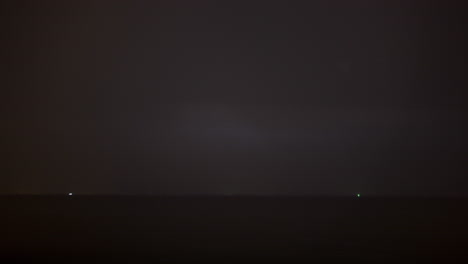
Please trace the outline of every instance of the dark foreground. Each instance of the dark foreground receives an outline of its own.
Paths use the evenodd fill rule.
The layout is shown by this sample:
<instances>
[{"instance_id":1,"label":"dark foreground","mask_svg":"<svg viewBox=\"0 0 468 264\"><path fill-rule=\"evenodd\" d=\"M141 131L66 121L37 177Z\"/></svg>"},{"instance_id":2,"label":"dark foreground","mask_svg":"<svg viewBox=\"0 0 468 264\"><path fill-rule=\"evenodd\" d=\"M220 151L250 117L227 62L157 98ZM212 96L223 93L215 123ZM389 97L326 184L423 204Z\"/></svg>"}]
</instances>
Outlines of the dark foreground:
<instances>
[{"instance_id":1,"label":"dark foreground","mask_svg":"<svg viewBox=\"0 0 468 264\"><path fill-rule=\"evenodd\" d=\"M103 261L134 263L150 260L164 262L182 261L188 264L197 260L207 260L219 263L233 262L244 263L263 260L274 260L286 263L302 259L316 260L320 263L334 262L353 263L368 261L375 263L398 263L423 260L427 263L465 263L468 258L468 200L448 198L379 198L275 197L165 197L67 196L61 197L17 196L13 197L1 197L0 244L1 263L21 261L38 263L56 261L62 263L88 263L94 261Z\"/></svg>"}]
</instances>

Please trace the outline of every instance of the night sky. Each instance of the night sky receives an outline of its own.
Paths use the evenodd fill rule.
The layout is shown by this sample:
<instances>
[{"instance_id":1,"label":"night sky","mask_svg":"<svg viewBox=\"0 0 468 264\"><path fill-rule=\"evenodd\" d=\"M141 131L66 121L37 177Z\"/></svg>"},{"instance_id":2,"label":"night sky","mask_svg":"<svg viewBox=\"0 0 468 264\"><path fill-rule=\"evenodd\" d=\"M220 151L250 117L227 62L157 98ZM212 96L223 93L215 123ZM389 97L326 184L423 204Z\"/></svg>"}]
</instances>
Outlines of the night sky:
<instances>
[{"instance_id":1,"label":"night sky","mask_svg":"<svg viewBox=\"0 0 468 264\"><path fill-rule=\"evenodd\" d=\"M463 1L325 1L213 1L165 0L158 1L14 1L2 7L1 73L2 164L0 171L0 194L108 194L325 195L468 195L468 51L467 17Z\"/></svg>"}]
</instances>

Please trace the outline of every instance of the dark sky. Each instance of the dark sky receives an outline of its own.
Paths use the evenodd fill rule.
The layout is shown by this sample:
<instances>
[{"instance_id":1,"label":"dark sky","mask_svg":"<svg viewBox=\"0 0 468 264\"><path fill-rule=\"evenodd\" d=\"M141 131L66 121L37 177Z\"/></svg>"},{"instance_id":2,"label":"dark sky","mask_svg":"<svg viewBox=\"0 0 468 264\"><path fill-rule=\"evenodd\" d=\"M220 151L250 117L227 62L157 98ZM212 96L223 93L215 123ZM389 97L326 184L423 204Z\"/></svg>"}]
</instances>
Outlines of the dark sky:
<instances>
[{"instance_id":1,"label":"dark sky","mask_svg":"<svg viewBox=\"0 0 468 264\"><path fill-rule=\"evenodd\" d=\"M282 194L345 195L359 193L371 195L455 195L468 194L467 16L463 1L262 1L212 1L167 0L159 1L14 1L2 7L2 118L2 166L0 180L0 193L167 194Z\"/></svg>"}]
</instances>

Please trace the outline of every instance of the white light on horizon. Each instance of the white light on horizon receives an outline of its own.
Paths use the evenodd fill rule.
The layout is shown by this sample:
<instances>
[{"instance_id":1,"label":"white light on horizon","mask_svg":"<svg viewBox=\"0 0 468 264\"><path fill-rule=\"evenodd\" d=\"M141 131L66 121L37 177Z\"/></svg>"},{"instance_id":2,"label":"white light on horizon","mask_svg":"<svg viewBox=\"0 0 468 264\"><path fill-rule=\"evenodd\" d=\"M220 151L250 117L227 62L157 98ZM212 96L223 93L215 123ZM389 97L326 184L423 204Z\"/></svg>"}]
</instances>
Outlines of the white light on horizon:
<instances>
[{"instance_id":1,"label":"white light on horizon","mask_svg":"<svg viewBox=\"0 0 468 264\"><path fill-rule=\"evenodd\" d=\"M74 194L72 193L67 194L70 196L71 196Z\"/></svg>"}]
</instances>

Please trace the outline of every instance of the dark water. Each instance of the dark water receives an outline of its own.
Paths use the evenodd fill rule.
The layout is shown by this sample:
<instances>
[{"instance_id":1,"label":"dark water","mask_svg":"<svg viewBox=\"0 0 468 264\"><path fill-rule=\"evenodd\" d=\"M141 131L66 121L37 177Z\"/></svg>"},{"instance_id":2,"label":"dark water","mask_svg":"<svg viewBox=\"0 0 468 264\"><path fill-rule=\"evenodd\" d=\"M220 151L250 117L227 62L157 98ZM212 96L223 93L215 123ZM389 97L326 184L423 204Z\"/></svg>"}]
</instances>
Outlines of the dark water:
<instances>
[{"instance_id":1,"label":"dark water","mask_svg":"<svg viewBox=\"0 0 468 264\"><path fill-rule=\"evenodd\" d=\"M316 260L320 263L369 261L374 263L424 260L428 263L464 263L468 258L468 199L450 198L287 197L158 197L88 196L12 196L0 198L1 214L0 227L1 259L9 261L79 263L104 260L130 262L151 260L157 262L208 260L220 263L232 262L245 263L257 260L276 260L285 262L303 259Z\"/></svg>"}]
</instances>

